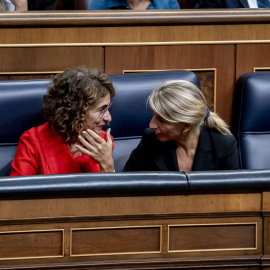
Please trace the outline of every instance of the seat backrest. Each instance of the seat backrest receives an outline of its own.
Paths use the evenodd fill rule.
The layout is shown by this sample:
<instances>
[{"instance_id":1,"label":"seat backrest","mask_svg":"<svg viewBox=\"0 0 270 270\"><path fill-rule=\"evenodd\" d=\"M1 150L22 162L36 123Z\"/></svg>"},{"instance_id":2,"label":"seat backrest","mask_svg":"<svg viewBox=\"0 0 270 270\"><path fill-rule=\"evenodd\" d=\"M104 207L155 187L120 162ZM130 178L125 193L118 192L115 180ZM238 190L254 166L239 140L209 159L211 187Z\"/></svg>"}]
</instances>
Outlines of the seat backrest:
<instances>
[{"instance_id":1,"label":"seat backrest","mask_svg":"<svg viewBox=\"0 0 270 270\"><path fill-rule=\"evenodd\" d=\"M163 82L170 79L178 79L190 81L199 87L201 86L197 77L194 73L187 71L168 71L166 72L132 73L120 75L112 75L111 77L116 90L116 96L112 99L113 103L110 111L113 120L110 126L114 137L115 149L113 153L116 171L121 171L130 153L137 145L143 131L149 124L152 114L150 107L146 106L147 98L154 89ZM0 82L0 111L1 115L0 124L0 176L5 176L9 175L11 167L11 163L15 156L17 146L19 139L23 132L34 126L37 126L45 122L42 116L42 109L43 97L46 92L50 80L27 80L25 81L5 81Z\"/></svg>"},{"instance_id":2,"label":"seat backrest","mask_svg":"<svg viewBox=\"0 0 270 270\"><path fill-rule=\"evenodd\" d=\"M24 81L4 81L0 82L0 116L1 114L0 123L0 176L9 175L11 167L11 163L15 156L19 138L23 132L34 126L37 126L45 122L42 116L42 109L43 97L46 92L49 80L26 80Z\"/></svg>"},{"instance_id":3,"label":"seat backrest","mask_svg":"<svg viewBox=\"0 0 270 270\"><path fill-rule=\"evenodd\" d=\"M248 73L241 76L238 81L236 89L240 102L239 107L238 136L240 162L243 169L265 169L270 168L270 90L270 72L258 72L254 73Z\"/></svg>"}]
</instances>

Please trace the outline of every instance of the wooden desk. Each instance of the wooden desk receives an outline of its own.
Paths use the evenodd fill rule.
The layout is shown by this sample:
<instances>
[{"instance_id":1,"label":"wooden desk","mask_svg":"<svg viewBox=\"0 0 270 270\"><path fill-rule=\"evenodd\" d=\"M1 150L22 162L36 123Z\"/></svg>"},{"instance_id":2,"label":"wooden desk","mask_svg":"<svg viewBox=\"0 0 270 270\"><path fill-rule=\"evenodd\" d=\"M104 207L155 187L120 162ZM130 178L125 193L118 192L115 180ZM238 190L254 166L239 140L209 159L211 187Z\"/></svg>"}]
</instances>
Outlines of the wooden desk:
<instances>
[{"instance_id":1,"label":"wooden desk","mask_svg":"<svg viewBox=\"0 0 270 270\"><path fill-rule=\"evenodd\" d=\"M124 11L45 12L5 13L0 14L0 80L14 79L41 78L48 77L68 67L82 65L92 68L97 68L109 74L114 74L132 71L179 69L194 70L200 77L203 91L207 95L209 106L217 112L229 123L231 122L233 98L235 83L239 76L244 73L256 70L269 70L270 64L270 9L237 9L235 10L193 10L161 11L157 10L144 12Z\"/></svg>"},{"instance_id":2,"label":"wooden desk","mask_svg":"<svg viewBox=\"0 0 270 270\"><path fill-rule=\"evenodd\" d=\"M264 213L269 213L269 194L255 191L249 192L238 191L234 192L199 194L185 193L181 195L159 196L101 196L91 197L86 194L69 197L48 197L37 196L33 198L0 198L0 270L31 269L70 269L74 270L87 269L207 269L230 269L255 270L260 268L262 256L266 267L269 262L269 217L263 217Z\"/></svg>"}]
</instances>

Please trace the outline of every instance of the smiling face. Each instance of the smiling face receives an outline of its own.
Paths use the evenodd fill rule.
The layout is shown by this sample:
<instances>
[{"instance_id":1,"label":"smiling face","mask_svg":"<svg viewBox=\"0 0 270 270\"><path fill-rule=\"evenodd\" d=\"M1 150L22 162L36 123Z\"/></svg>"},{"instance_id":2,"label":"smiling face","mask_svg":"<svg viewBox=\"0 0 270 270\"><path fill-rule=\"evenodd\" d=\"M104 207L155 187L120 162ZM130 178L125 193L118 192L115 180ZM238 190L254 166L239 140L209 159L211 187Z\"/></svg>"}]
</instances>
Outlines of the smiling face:
<instances>
[{"instance_id":1,"label":"smiling face","mask_svg":"<svg viewBox=\"0 0 270 270\"><path fill-rule=\"evenodd\" d=\"M98 103L94 106L88 110L85 117L84 130L89 129L90 129L99 135L101 131L107 122L110 122L112 118L108 110L108 108L110 104L110 94L108 93L107 95L100 99Z\"/></svg>"},{"instance_id":2,"label":"smiling face","mask_svg":"<svg viewBox=\"0 0 270 270\"><path fill-rule=\"evenodd\" d=\"M154 111L153 112L153 117L150 122L149 127L153 129L154 129L155 132L158 139L163 142L170 141L180 141L183 136L184 127L183 123L171 123L162 118L161 116Z\"/></svg>"}]
</instances>

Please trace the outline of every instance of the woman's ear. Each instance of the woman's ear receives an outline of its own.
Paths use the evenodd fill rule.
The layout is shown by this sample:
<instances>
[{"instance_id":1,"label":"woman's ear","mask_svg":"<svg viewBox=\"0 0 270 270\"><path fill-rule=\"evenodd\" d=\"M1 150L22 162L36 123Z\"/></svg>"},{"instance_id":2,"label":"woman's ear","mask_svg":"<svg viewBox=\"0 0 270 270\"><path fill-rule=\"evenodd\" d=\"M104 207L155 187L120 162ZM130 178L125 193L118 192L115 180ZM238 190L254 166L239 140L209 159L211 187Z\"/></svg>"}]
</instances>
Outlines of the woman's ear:
<instances>
[{"instance_id":1,"label":"woman's ear","mask_svg":"<svg viewBox=\"0 0 270 270\"><path fill-rule=\"evenodd\" d=\"M183 123L183 132L187 133L191 130L192 126L192 124L188 123Z\"/></svg>"}]
</instances>

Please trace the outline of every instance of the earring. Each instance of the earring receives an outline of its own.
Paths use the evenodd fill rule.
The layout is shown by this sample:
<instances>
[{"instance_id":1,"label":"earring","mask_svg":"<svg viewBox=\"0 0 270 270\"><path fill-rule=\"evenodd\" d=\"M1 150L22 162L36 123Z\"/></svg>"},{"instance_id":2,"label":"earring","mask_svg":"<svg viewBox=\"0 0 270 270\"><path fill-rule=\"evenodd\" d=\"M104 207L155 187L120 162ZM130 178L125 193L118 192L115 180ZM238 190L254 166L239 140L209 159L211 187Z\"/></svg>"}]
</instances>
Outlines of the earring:
<instances>
[{"instance_id":1,"label":"earring","mask_svg":"<svg viewBox=\"0 0 270 270\"><path fill-rule=\"evenodd\" d=\"M183 135L186 135L187 132L183 131Z\"/></svg>"}]
</instances>

